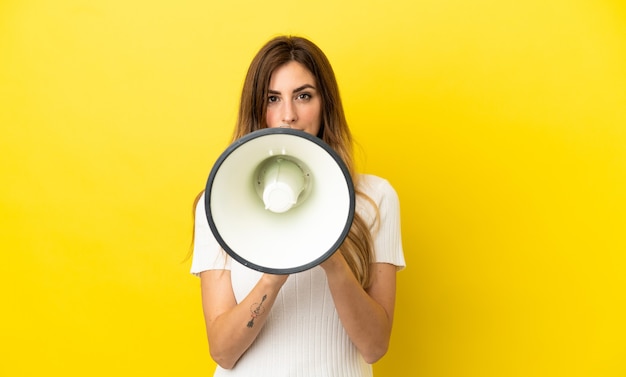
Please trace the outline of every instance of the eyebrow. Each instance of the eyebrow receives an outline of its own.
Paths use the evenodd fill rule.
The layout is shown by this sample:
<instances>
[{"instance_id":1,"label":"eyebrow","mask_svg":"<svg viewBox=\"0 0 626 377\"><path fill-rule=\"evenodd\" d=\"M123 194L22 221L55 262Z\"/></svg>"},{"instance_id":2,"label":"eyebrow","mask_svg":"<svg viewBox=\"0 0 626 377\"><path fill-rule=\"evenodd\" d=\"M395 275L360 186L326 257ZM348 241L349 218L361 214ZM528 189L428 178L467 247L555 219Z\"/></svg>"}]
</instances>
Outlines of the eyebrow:
<instances>
[{"instance_id":1,"label":"eyebrow","mask_svg":"<svg viewBox=\"0 0 626 377\"><path fill-rule=\"evenodd\" d=\"M311 89L316 90L316 89L313 85L309 84L305 84L301 86L295 89L294 89L292 93L297 93L302 91L306 89ZM280 91L269 89L268 92L270 94L281 94Z\"/></svg>"}]
</instances>

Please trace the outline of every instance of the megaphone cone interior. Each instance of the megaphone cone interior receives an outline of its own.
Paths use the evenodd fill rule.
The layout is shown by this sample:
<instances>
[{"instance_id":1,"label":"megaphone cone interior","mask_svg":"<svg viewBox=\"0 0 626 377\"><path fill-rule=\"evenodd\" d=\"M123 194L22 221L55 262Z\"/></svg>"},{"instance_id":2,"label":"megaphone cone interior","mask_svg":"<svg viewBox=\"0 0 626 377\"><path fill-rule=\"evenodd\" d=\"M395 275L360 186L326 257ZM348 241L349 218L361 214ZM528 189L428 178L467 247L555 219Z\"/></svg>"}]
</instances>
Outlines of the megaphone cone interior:
<instances>
[{"instance_id":1,"label":"megaphone cone interior","mask_svg":"<svg viewBox=\"0 0 626 377\"><path fill-rule=\"evenodd\" d=\"M206 186L205 205L208 222L212 232L218 242L231 257L240 263L258 271L277 274L295 273L314 267L332 255L343 242L349 231L354 216L355 196L352 180L346 166L336 152L320 139L301 131L288 128L268 128L252 132L231 144L218 159L212 169Z\"/></svg>"}]
</instances>

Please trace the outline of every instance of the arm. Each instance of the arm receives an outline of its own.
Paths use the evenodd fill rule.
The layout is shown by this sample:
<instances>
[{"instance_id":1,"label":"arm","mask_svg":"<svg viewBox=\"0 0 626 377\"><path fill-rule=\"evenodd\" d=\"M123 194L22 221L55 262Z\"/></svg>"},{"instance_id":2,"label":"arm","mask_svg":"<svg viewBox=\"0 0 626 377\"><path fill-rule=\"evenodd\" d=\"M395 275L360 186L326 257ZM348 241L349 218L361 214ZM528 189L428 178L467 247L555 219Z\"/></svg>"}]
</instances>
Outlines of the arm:
<instances>
[{"instance_id":1,"label":"arm","mask_svg":"<svg viewBox=\"0 0 626 377\"><path fill-rule=\"evenodd\" d=\"M341 321L348 335L366 361L371 364L377 361L387 352L391 334L395 302L396 278L396 267L390 264L382 263L375 263L371 265L373 278L371 286L367 290L363 289L350 270L341 253L337 252L321 265L326 272L332 296Z\"/></svg>"},{"instance_id":2,"label":"arm","mask_svg":"<svg viewBox=\"0 0 626 377\"><path fill-rule=\"evenodd\" d=\"M256 338L265 323L267 316L282 286L287 279L287 275L276 275L264 274L256 285L248 295L241 303L237 304L232 288L230 270L209 270L200 273L201 282L202 302L207 334L211 356L220 366L226 369L231 369Z\"/></svg>"}]
</instances>

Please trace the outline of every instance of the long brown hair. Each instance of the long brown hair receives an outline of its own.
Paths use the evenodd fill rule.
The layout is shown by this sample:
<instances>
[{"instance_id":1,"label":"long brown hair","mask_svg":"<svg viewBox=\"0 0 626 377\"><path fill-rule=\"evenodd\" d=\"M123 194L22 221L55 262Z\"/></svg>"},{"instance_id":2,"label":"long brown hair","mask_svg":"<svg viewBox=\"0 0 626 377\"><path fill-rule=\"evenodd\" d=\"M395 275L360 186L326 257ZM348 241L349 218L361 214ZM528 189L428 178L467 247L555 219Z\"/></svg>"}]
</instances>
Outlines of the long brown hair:
<instances>
[{"instance_id":1,"label":"long brown hair","mask_svg":"<svg viewBox=\"0 0 626 377\"><path fill-rule=\"evenodd\" d=\"M321 98L321 124L318 136L338 153L347 167L356 187L358 182L358 175L355 170L353 155L353 139L346 120L334 72L328 59L319 47L305 38L293 36L280 36L270 40L259 51L251 62L243 85L237 122L232 138L233 142L255 130L267 128L266 119L269 85L272 73L278 68L291 61L295 61L301 64L311 72L315 79ZM370 265L373 261L373 243L370 228L358 213L356 212L351 229L340 250L355 276L364 288L371 284ZM362 197L376 209L372 200L363 193L356 193Z\"/></svg>"}]
</instances>

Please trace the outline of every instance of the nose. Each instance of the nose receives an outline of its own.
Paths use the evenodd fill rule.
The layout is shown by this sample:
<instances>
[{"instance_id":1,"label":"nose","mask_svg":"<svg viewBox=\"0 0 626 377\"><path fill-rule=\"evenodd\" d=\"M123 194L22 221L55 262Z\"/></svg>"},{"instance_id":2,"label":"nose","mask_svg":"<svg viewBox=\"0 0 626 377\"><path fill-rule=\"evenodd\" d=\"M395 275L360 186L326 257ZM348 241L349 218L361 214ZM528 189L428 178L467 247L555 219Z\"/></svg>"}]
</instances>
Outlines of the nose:
<instances>
[{"instance_id":1,"label":"nose","mask_svg":"<svg viewBox=\"0 0 626 377\"><path fill-rule=\"evenodd\" d=\"M294 104L290 102L286 102L283 107L282 122L283 123L287 125L291 125L293 123L297 120L297 115L296 110Z\"/></svg>"}]
</instances>

